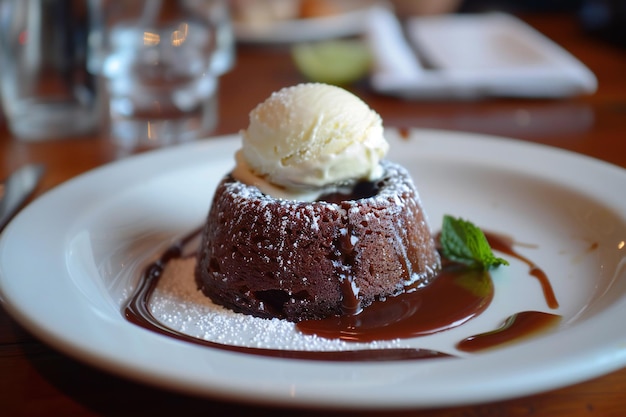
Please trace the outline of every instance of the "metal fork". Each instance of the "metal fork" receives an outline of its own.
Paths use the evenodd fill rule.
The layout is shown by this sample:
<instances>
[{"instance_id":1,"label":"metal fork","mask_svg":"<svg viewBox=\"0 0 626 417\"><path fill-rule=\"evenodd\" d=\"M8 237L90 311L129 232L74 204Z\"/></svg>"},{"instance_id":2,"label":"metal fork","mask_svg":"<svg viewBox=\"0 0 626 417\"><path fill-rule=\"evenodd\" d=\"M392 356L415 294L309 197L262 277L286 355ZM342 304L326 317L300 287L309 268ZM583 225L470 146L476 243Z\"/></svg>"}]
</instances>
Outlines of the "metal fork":
<instances>
[{"instance_id":1,"label":"metal fork","mask_svg":"<svg viewBox=\"0 0 626 417\"><path fill-rule=\"evenodd\" d=\"M36 188L45 170L43 164L29 164L20 168L14 172L5 180L0 185L0 233L8 223L17 213L24 203L32 194Z\"/></svg>"}]
</instances>

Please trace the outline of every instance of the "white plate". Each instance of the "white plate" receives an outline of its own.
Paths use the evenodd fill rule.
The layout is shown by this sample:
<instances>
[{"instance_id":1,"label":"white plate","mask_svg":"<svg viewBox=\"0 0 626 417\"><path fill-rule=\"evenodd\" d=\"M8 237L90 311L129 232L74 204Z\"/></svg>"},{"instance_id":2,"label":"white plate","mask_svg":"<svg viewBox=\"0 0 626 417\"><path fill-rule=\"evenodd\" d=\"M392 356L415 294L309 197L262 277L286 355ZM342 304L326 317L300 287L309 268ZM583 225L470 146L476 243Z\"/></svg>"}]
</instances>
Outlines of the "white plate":
<instances>
[{"instance_id":1,"label":"white plate","mask_svg":"<svg viewBox=\"0 0 626 417\"><path fill-rule=\"evenodd\" d=\"M559 97L593 93L597 87L596 77L586 66L561 47L522 21L509 14L499 13L448 15L411 18L406 25L406 38L388 11L381 9L372 14L370 28L372 45L377 64L371 80L373 87L382 92L418 98L433 98L447 97L472 98L486 96L544 97ZM425 58L435 68L431 69L422 68L415 56L415 47L420 51L421 58Z\"/></svg>"},{"instance_id":2,"label":"white plate","mask_svg":"<svg viewBox=\"0 0 626 417\"><path fill-rule=\"evenodd\" d=\"M292 43L318 41L335 38L356 35L363 33L366 27L369 8L372 2L352 2L348 1L344 11L334 15L303 19L293 19L277 20L265 23L253 24L235 20L233 26L236 39L241 42L250 43Z\"/></svg>"},{"instance_id":3,"label":"white plate","mask_svg":"<svg viewBox=\"0 0 626 417\"><path fill-rule=\"evenodd\" d=\"M131 285L120 274L203 222L215 184L232 165L232 153L240 145L233 137L214 139L141 155L97 169L63 184L30 204L7 228L0 239L0 292L7 310L32 333L59 350L98 367L132 379L183 392L245 401L287 405L371 409L446 406L504 399L556 388L598 376L626 365L626 332L621 324L626 314L626 202L622 192L626 187L626 170L572 153L509 139L440 131L416 130L406 140L390 129L391 158L407 166L414 177L434 229L438 227L443 213L464 216L486 229L507 232L521 242L538 245L517 247L548 273L561 305L557 312L564 317L560 326L547 334L506 347L453 359L376 363L340 363L279 359L216 350L183 342L145 330L126 321L120 313L123 295ZM484 314L448 334L434 346L481 329L491 328L512 309L547 308L538 288L528 284L522 292L516 291L520 282L532 283L524 266L514 262L497 274L495 300Z\"/></svg>"}]
</instances>

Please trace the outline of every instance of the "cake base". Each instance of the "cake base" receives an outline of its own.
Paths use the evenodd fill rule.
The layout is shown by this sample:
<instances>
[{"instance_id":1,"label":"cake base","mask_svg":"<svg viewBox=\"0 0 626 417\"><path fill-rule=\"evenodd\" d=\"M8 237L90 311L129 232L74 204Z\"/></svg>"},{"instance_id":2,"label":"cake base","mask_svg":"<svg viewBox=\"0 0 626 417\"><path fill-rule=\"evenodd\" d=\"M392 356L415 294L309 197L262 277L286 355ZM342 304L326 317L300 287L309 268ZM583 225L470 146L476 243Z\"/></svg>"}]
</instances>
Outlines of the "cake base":
<instances>
[{"instance_id":1,"label":"cake base","mask_svg":"<svg viewBox=\"0 0 626 417\"><path fill-rule=\"evenodd\" d=\"M426 285L440 271L441 263L416 190L407 171L399 165L383 160L384 177L365 187L372 195L360 198L342 200L335 195L330 201L305 202L276 199L261 193L257 187L246 185L228 176L218 185L203 233L196 272L196 281L201 291L215 302L238 312L266 318L279 318L294 321L323 318L331 315L354 314L374 300L397 295L410 288Z\"/></svg>"}]
</instances>

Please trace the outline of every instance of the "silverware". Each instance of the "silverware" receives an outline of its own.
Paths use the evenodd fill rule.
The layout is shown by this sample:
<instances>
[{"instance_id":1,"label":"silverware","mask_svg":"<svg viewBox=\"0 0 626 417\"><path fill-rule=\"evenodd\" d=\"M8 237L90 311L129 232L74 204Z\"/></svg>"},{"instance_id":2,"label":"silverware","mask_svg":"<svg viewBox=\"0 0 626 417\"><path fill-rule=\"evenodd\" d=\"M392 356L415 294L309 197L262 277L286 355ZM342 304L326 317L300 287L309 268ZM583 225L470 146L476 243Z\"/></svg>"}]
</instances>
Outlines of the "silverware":
<instances>
[{"instance_id":1,"label":"silverware","mask_svg":"<svg viewBox=\"0 0 626 417\"><path fill-rule=\"evenodd\" d=\"M20 168L13 173L4 181L0 185L0 231L2 231L28 198L31 196L39 182L44 171L44 166L40 164L29 164Z\"/></svg>"}]
</instances>

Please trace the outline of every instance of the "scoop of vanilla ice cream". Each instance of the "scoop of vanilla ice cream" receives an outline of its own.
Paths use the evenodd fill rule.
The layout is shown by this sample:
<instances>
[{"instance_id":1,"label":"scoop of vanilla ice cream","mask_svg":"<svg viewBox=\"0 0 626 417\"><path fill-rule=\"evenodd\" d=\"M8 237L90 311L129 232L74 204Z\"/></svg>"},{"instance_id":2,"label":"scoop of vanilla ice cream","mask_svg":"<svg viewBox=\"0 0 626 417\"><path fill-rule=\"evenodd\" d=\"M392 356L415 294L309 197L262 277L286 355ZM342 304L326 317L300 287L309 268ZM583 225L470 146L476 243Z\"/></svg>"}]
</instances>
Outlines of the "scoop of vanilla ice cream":
<instances>
[{"instance_id":1,"label":"scoop of vanilla ice cream","mask_svg":"<svg viewBox=\"0 0 626 417\"><path fill-rule=\"evenodd\" d=\"M274 185L290 190L317 188L352 180L367 179L372 180L381 175L379 163L386 153L389 146L383 134L382 120L379 115L353 94L341 88L325 84L309 83L286 88L274 93L250 113L249 127L242 133L243 145L237 156L236 172L245 169Z\"/></svg>"}]
</instances>

